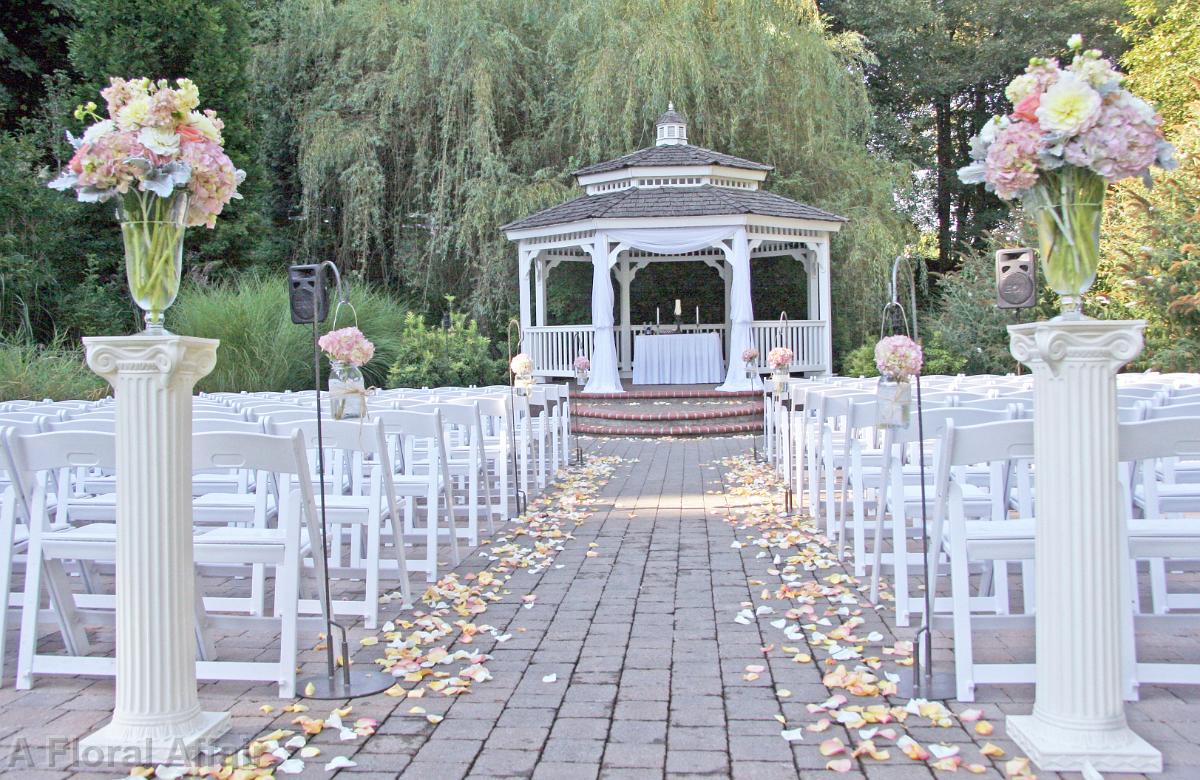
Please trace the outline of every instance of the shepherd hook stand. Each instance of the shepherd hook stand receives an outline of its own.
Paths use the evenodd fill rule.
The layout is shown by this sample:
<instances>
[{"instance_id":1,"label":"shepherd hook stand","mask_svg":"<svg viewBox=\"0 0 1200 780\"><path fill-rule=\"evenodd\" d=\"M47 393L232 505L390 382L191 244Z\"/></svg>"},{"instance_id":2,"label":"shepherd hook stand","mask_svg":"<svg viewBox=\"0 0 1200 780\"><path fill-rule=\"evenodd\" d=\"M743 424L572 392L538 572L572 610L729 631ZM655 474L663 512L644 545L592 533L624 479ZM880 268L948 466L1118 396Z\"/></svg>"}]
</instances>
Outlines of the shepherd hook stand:
<instances>
[{"instance_id":1,"label":"shepherd hook stand","mask_svg":"<svg viewBox=\"0 0 1200 780\"><path fill-rule=\"evenodd\" d=\"M507 329L506 338L508 349L508 368L510 388L510 405L509 424L511 464L513 476L513 485L515 505L515 517L509 519L514 521L526 512L528 504L527 494L520 486L518 459L516 447L515 424L516 426L515 376L512 372L511 366L514 353L512 347L512 329L515 324L518 328L517 349L519 353L523 341L523 337L518 320L510 319Z\"/></svg>"},{"instance_id":2,"label":"shepherd hook stand","mask_svg":"<svg viewBox=\"0 0 1200 780\"><path fill-rule=\"evenodd\" d=\"M920 445L917 449L920 485L921 513L922 573L924 583L922 624L914 639L912 675L910 681L900 680L899 694L911 698L938 699L953 699L956 692L954 676L948 673L935 673L933 666L932 643L932 613L935 596L929 588L930 576L929 533L928 522L922 405L921 375L918 371L915 377L918 438ZM906 255L896 257L892 267L889 302L884 306L882 330L890 313L898 312L907 331L909 321L899 297L898 275L901 262L905 264L909 291L909 306L911 313L912 339L920 344L917 316L916 291L913 266ZM907 554L905 550L893 551L893 555ZM941 549L939 539L934 553ZM882 509L877 524L882 524ZM880 545L878 532L875 545Z\"/></svg>"},{"instance_id":3,"label":"shepherd hook stand","mask_svg":"<svg viewBox=\"0 0 1200 780\"><path fill-rule=\"evenodd\" d=\"M317 700L340 700L371 695L384 691L395 682L394 678L377 671L351 671L351 661L346 627L333 620L328 565L329 548L327 539L325 465L322 422L319 334L316 316L312 320L314 383L316 394L316 414L317 448L321 521L321 551L325 564L321 567L323 578L322 598L326 627L325 635L327 671L325 675L304 678L298 681L298 697ZM348 303L337 266L329 260L320 265L330 268L335 279L339 304ZM339 630L342 664L341 675L337 675L337 666L334 650L333 627ZM396 539L395 544L404 544L404 539Z\"/></svg>"}]
</instances>

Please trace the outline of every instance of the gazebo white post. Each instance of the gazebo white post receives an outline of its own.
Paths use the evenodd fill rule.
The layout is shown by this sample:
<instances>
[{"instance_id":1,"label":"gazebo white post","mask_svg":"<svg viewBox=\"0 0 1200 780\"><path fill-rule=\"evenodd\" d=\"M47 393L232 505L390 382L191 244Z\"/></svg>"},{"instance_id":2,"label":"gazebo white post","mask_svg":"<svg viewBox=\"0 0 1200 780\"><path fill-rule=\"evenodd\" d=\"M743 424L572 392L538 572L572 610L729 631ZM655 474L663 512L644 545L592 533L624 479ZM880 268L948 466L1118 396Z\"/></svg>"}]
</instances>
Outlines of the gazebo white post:
<instances>
[{"instance_id":1,"label":"gazebo white post","mask_svg":"<svg viewBox=\"0 0 1200 780\"><path fill-rule=\"evenodd\" d=\"M832 311L831 278L830 233L825 233L821 239L816 242L819 283L820 309L820 317L824 322L822 345L824 352L823 358L825 376L832 375L833 371L832 350Z\"/></svg>"},{"instance_id":2,"label":"gazebo white post","mask_svg":"<svg viewBox=\"0 0 1200 780\"><path fill-rule=\"evenodd\" d=\"M726 355L732 360L731 343L732 332L731 311L733 272L732 264L727 254L724 260L725 264L725 271L722 275L724 286L724 321L725 329L724 333L725 351Z\"/></svg>"},{"instance_id":3,"label":"gazebo white post","mask_svg":"<svg viewBox=\"0 0 1200 780\"><path fill-rule=\"evenodd\" d=\"M196 759L198 751L230 728L229 713L202 711L197 696L195 645L196 612L192 514L192 389L215 365L218 340L165 335L84 338L89 367L113 386L116 402L116 510L117 526L115 571L116 617L116 676L115 705L110 723L78 743L81 760L105 763L186 763Z\"/></svg>"},{"instance_id":4,"label":"gazebo white post","mask_svg":"<svg viewBox=\"0 0 1200 780\"><path fill-rule=\"evenodd\" d=\"M806 320L819 320L819 287L815 256L815 253L810 250L801 250L797 255L797 259L801 261L806 273L806 288L807 295Z\"/></svg>"},{"instance_id":5,"label":"gazebo white post","mask_svg":"<svg viewBox=\"0 0 1200 780\"><path fill-rule=\"evenodd\" d=\"M534 264L535 274L536 325L541 326L546 326L546 304L547 282L549 270L546 258L538 256Z\"/></svg>"},{"instance_id":6,"label":"gazebo white post","mask_svg":"<svg viewBox=\"0 0 1200 780\"><path fill-rule=\"evenodd\" d=\"M1034 436L1038 502L1035 560L1038 595L1036 622L1036 691L1033 715L1008 717L1007 732L1043 770L1083 771L1089 764L1097 772L1160 772L1162 755L1127 726L1123 704L1123 623L1128 609L1127 578L1128 548L1118 481L1118 428L1115 371L1142 351L1144 321L1057 320L1009 326L1012 355L1033 370L1035 390Z\"/></svg>"},{"instance_id":7,"label":"gazebo white post","mask_svg":"<svg viewBox=\"0 0 1200 780\"><path fill-rule=\"evenodd\" d=\"M630 296L631 286L634 277L627 254L619 257L617 276L620 286L620 317L621 339L619 369L626 371L631 371L632 349L631 306Z\"/></svg>"},{"instance_id":8,"label":"gazebo white post","mask_svg":"<svg viewBox=\"0 0 1200 780\"><path fill-rule=\"evenodd\" d=\"M519 349L528 351L533 346L528 342L528 330L532 324L529 276L533 257L537 254L536 250L527 249L523 240L519 248L518 269L519 306L520 323L522 344ZM543 367L538 365L539 356L528 352L534 361L535 370Z\"/></svg>"}]
</instances>

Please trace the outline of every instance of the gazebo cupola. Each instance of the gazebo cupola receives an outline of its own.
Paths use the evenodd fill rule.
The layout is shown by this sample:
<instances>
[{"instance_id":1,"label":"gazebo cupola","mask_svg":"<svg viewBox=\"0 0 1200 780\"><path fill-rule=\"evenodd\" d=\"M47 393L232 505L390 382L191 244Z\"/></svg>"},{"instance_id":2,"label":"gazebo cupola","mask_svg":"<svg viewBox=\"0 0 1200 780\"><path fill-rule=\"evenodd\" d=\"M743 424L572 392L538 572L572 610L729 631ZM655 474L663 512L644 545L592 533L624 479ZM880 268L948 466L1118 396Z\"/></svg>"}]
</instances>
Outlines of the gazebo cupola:
<instances>
[{"instance_id":1,"label":"gazebo cupola","mask_svg":"<svg viewBox=\"0 0 1200 780\"><path fill-rule=\"evenodd\" d=\"M659 117L656 123L656 146L687 144L687 124L685 119L675 111L673 103L669 103L668 110Z\"/></svg>"},{"instance_id":2,"label":"gazebo cupola","mask_svg":"<svg viewBox=\"0 0 1200 780\"><path fill-rule=\"evenodd\" d=\"M678 334L718 334L706 340L722 376L695 380L703 384L724 379L719 390L740 390L760 386L753 374L764 369L765 352L773 346L788 346L796 356L792 369L816 375L832 369L830 240L847 220L831 213L764 190L763 185L774 166L688 144L687 122L671 103L655 122L655 144L617 158L585 166L573 174L582 192L578 197L502 226L508 238L517 243L522 349L532 356L538 376L572 376L574 356L590 356L592 367L587 392L622 392L621 375L638 380L639 370L658 350L635 350L630 297L634 276L651 262L693 263L711 268L725 288L724 321L702 323L697 310L691 322L676 322L668 331ZM806 279L806 297L787 310L806 313L804 319L790 319L775 313L769 320L754 319L749 268L753 259L790 256ZM547 281L552 270L562 262L586 262L593 266L591 325L553 325L547 322ZM741 357L750 345L759 349L760 357L748 367ZM669 357L688 360L681 352ZM621 289L614 296L613 280ZM637 338L658 338L639 333Z\"/></svg>"}]
</instances>

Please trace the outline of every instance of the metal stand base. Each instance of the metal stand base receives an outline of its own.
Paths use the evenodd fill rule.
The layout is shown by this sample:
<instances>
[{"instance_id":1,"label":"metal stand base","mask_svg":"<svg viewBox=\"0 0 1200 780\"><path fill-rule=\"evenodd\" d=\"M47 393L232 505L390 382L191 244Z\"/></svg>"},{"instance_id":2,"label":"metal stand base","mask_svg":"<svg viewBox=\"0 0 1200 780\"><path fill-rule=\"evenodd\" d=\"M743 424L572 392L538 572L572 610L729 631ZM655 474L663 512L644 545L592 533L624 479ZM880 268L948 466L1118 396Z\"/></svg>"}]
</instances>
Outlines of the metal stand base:
<instances>
[{"instance_id":1,"label":"metal stand base","mask_svg":"<svg viewBox=\"0 0 1200 780\"><path fill-rule=\"evenodd\" d=\"M903 698L920 698L930 700L945 700L954 699L956 695L956 683L954 674L935 672L931 675L919 674L911 676L903 676L898 686L898 695Z\"/></svg>"},{"instance_id":2,"label":"metal stand base","mask_svg":"<svg viewBox=\"0 0 1200 780\"><path fill-rule=\"evenodd\" d=\"M350 670L348 684L344 670L338 670L333 676L315 676L299 680L297 684L299 698L319 700L337 700L360 697L379 693L391 687L396 682L396 678L381 671L370 671ZM311 683L313 692L306 692Z\"/></svg>"}]
</instances>

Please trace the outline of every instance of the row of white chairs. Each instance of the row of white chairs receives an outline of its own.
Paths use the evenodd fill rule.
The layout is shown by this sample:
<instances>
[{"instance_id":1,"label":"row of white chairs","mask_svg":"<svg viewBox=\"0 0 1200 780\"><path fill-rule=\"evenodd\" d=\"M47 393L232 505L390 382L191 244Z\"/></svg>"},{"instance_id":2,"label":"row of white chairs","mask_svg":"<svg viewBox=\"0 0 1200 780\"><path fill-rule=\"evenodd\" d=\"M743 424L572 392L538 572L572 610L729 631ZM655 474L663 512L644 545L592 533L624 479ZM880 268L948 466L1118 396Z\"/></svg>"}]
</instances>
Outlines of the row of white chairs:
<instances>
[{"instance_id":1,"label":"row of white chairs","mask_svg":"<svg viewBox=\"0 0 1200 780\"><path fill-rule=\"evenodd\" d=\"M538 386L525 398L505 387L391 391L369 398L367 419L334 422L322 403L324 450L316 449L316 394L216 394L193 399L193 518L198 590L196 621L198 676L202 679L275 680L283 698L294 694L298 625L321 616L324 575L334 581L333 612L361 617L368 628L378 625L380 605L396 598L411 602L408 572L421 570L431 582L439 575L439 548L448 545L452 564L460 562L459 541L478 544L481 525L511 516L517 492L543 488L569 457L569 399L564 386ZM115 599L102 586L115 558L116 526L114 433L115 407L109 402L12 403L0 405L1 480L0 531L12 541L0 555L1 601L20 610L17 686L25 689L40 674L113 674L114 658L91 655L87 627L113 624ZM272 623L280 634L279 660L264 662L217 660L208 629ZM242 593L207 594L200 587L208 574L233 576ZM64 652L37 652L47 627L61 635ZM324 513L329 546L326 555L313 554ZM423 540L426 554L415 559L405 549ZM21 592L10 593L12 574L24 573Z\"/></svg>"},{"instance_id":2,"label":"row of white chairs","mask_svg":"<svg viewBox=\"0 0 1200 780\"><path fill-rule=\"evenodd\" d=\"M972 659L970 633L998 620L1002 625L1014 617L1027 622L1037 606L1032 555L1035 480L1032 465L1032 394L1022 378L922 378L924 413L904 429L878 431L873 380L792 381L783 402L775 398L772 458L837 548L852 551L856 574L870 573L876 593L881 569L892 570L897 625L908 625L923 605L909 590L909 573L920 564L920 507L949 520L947 532L936 531L930 543L939 553L932 566L950 571L951 594L934 599L935 623L946 614L955 633L960 698L971 700L976 682L1032 681L1032 665L978 665ZM1186 617L1179 610L1200 607L1200 597L1168 592L1167 561L1175 568L1200 557L1200 520L1180 516L1200 510L1200 458L1185 435L1161 436L1140 431L1191 431L1200 442L1199 376L1191 375L1168 377L1136 375L1123 381L1117 393L1122 417L1123 476L1130 487L1124 505L1130 518L1131 559L1150 575L1151 609L1144 613L1136 599L1136 564L1130 566L1130 621ZM1200 665L1136 663L1129 675L1131 696L1138 682L1200 682ZM1016 565L1022 592L1019 613L1013 616L1010 564ZM1010 450L988 450L985 445L1006 441L1000 431L1010 432ZM920 480L917 455L926 461L925 481ZM977 577L975 591L967 589L971 576ZM1012 448L1026 447L1025 455L1014 455Z\"/></svg>"}]
</instances>

